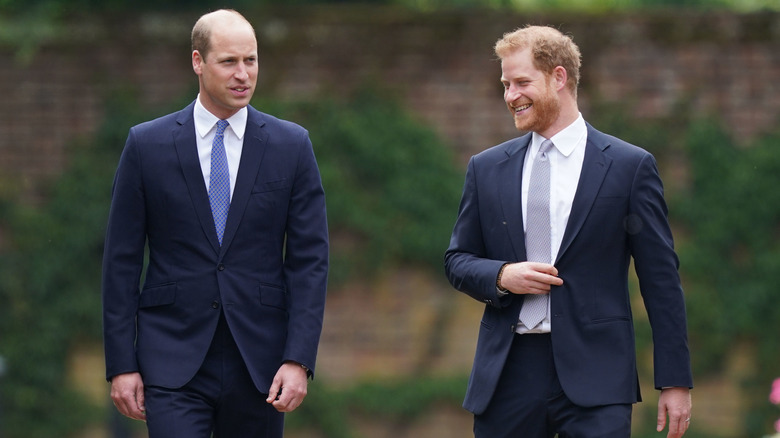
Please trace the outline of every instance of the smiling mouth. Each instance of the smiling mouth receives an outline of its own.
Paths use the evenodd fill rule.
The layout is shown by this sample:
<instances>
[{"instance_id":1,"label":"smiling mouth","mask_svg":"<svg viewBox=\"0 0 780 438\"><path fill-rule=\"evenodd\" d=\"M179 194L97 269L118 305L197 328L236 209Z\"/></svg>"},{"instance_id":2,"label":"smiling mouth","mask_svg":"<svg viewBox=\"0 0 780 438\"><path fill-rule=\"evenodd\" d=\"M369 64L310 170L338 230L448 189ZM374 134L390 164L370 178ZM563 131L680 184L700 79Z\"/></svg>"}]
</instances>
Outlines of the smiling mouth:
<instances>
[{"instance_id":1,"label":"smiling mouth","mask_svg":"<svg viewBox=\"0 0 780 438\"><path fill-rule=\"evenodd\" d=\"M511 107L514 112L517 113L521 112L526 110L532 106L532 104L528 103L530 104L526 104L519 106L513 106Z\"/></svg>"}]
</instances>

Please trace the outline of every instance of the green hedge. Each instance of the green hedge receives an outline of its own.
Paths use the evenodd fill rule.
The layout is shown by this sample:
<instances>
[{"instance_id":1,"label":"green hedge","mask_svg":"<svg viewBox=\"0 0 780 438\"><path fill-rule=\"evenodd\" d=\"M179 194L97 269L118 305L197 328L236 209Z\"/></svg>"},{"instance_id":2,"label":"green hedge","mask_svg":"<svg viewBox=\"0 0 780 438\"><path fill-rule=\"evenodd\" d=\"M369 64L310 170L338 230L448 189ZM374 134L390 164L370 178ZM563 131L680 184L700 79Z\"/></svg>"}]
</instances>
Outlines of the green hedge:
<instances>
[{"instance_id":1,"label":"green hedge","mask_svg":"<svg viewBox=\"0 0 780 438\"><path fill-rule=\"evenodd\" d=\"M5 303L0 308L0 354L5 358L7 369L0 383L0 436L11 438L64 437L91 422L100 420L104 412L102 407L91 406L66 380L66 360L72 348L80 342L99 342L101 331L100 296L100 271L104 230L110 199L110 188L114 169L130 123L140 118L116 100L102 128L90 142L71 145L69 169L51 185L46 204L39 207L27 205L15 199L4 199L0 205L0 219L7 242L0 255L0 299Z\"/></svg>"},{"instance_id":2,"label":"green hedge","mask_svg":"<svg viewBox=\"0 0 780 438\"><path fill-rule=\"evenodd\" d=\"M691 125L686 142L686 160L689 164L689 179L684 189L674 197L673 205L685 237L679 245L689 307L690 343L697 356L698 371L702 374L719 372L733 353L731 346L742 344L753 348L756 353L755 373L743 382L748 395L753 395L747 407L746 436L761 436L771 430L771 416L777 409L766 401L772 380L780 375L780 344L777 337L780 321L780 192L777 185L780 180L780 131L744 145L737 144L722 126L712 121L704 120Z\"/></svg>"},{"instance_id":3,"label":"green hedge","mask_svg":"<svg viewBox=\"0 0 780 438\"><path fill-rule=\"evenodd\" d=\"M299 409L287 416L286 426L293 430L316 430L325 438L357 438L352 425L358 418L372 418L375 422L384 424L399 431L413 426L416 421L430 414L432 410L445 404L459 409L464 396L468 378L464 376L442 376L422 375L391 380L361 381L347 388L334 388L317 380L310 384L309 394ZM397 436L408 436L399 432Z\"/></svg>"},{"instance_id":4,"label":"green hedge","mask_svg":"<svg viewBox=\"0 0 780 438\"><path fill-rule=\"evenodd\" d=\"M448 245L462 186L462 173L454 164L454 158L444 143L428 128L402 109L394 98L380 93L362 90L344 102L325 96L306 102L283 103L277 100L257 102L258 109L304 125L310 132L326 192L329 225L332 241L331 283L336 284L355 275L366 276L397 263L420 264L439 271L443 263L443 254Z\"/></svg>"}]
</instances>

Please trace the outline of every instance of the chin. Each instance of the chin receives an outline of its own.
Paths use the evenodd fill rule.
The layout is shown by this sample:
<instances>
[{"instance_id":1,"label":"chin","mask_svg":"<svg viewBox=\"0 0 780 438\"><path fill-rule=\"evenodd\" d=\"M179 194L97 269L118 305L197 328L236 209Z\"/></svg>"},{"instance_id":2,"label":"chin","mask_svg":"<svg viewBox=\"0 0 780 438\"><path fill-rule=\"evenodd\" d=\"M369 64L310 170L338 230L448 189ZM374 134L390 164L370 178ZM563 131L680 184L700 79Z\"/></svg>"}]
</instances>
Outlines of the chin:
<instances>
[{"instance_id":1,"label":"chin","mask_svg":"<svg viewBox=\"0 0 780 438\"><path fill-rule=\"evenodd\" d=\"M515 119L515 126L518 131L525 131L523 132L532 131L533 129L533 123L530 123Z\"/></svg>"}]
</instances>

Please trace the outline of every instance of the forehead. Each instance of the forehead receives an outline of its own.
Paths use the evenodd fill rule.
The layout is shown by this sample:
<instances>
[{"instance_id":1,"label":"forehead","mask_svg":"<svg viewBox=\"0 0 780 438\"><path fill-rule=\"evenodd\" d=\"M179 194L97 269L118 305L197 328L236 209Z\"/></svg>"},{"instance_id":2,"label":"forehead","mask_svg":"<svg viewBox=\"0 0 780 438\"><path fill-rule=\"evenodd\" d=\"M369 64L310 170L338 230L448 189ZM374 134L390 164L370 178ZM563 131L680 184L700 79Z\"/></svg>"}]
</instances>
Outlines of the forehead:
<instances>
[{"instance_id":1,"label":"forehead","mask_svg":"<svg viewBox=\"0 0 780 438\"><path fill-rule=\"evenodd\" d=\"M543 76L543 72L536 68L531 52L529 48L517 50L502 58L501 62L502 76L502 80L507 80L516 79L522 77L531 79Z\"/></svg>"},{"instance_id":2,"label":"forehead","mask_svg":"<svg viewBox=\"0 0 780 438\"><path fill-rule=\"evenodd\" d=\"M251 26L244 22L238 21L230 23L221 23L213 27L210 38L211 51L218 53L222 52L226 52L234 54L254 54L257 50L257 44L255 36Z\"/></svg>"}]
</instances>

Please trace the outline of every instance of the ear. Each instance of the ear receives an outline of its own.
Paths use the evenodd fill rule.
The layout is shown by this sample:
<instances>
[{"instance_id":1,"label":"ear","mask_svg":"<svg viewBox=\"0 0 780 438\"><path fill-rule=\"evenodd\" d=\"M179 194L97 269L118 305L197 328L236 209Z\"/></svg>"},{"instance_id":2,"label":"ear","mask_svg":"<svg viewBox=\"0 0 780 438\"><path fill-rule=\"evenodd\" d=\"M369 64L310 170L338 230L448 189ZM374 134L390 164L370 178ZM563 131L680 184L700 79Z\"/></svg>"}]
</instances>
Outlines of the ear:
<instances>
[{"instance_id":1,"label":"ear","mask_svg":"<svg viewBox=\"0 0 780 438\"><path fill-rule=\"evenodd\" d=\"M568 77L567 72L565 68L561 66L558 66L553 69L552 77L555 83L556 90L561 91L566 85Z\"/></svg>"},{"instance_id":2,"label":"ear","mask_svg":"<svg viewBox=\"0 0 780 438\"><path fill-rule=\"evenodd\" d=\"M194 50L192 53L192 64L194 72L198 75L201 75L202 71L203 58L202 57L198 50Z\"/></svg>"}]
</instances>

